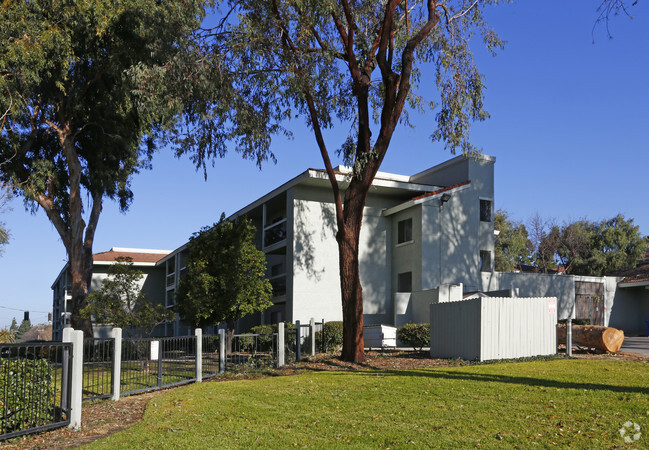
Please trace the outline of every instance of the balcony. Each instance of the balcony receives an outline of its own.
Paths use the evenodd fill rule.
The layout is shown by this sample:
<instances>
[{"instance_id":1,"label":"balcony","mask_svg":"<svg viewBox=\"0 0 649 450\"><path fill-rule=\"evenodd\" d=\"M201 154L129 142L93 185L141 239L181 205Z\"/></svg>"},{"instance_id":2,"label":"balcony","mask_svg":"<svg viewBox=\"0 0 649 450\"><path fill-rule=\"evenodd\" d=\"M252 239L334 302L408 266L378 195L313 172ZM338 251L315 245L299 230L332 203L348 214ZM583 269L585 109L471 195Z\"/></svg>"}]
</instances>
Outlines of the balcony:
<instances>
[{"instance_id":1,"label":"balcony","mask_svg":"<svg viewBox=\"0 0 649 450\"><path fill-rule=\"evenodd\" d=\"M264 229L264 248L265 248L280 242L286 239L287 233L287 224L286 219L283 219L269 226Z\"/></svg>"}]
</instances>

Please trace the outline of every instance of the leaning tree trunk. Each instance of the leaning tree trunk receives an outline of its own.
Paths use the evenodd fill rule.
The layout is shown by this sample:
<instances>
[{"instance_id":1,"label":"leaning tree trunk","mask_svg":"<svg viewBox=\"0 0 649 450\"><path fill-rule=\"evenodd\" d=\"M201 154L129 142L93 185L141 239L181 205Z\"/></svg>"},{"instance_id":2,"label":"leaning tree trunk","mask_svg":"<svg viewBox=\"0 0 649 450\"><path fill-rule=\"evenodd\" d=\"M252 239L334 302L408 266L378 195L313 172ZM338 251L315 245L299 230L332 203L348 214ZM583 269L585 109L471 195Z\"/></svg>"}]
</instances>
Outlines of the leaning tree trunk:
<instances>
[{"instance_id":1,"label":"leaning tree trunk","mask_svg":"<svg viewBox=\"0 0 649 450\"><path fill-rule=\"evenodd\" d=\"M578 345L588 347L595 348L601 351L613 353L618 352L624 342L624 332L615 328L600 326L578 325L572 325L572 343ZM566 325L559 325L557 328L557 342L561 344L566 344Z\"/></svg>"}]
</instances>

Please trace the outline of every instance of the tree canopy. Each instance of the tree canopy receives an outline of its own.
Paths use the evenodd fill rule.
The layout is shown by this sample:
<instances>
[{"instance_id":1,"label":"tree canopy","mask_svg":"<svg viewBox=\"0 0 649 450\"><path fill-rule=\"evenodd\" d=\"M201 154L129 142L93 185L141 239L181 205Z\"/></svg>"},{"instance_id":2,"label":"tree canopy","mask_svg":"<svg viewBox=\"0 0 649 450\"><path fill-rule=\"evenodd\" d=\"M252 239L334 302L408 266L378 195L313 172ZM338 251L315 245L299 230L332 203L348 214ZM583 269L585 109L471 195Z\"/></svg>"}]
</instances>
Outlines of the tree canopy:
<instances>
[{"instance_id":1,"label":"tree canopy","mask_svg":"<svg viewBox=\"0 0 649 450\"><path fill-rule=\"evenodd\" d=\"M46 0L4 2L0 8L0 158L0 179L25 200L27 208L42 208L58 233L67 251L71 277L73 326L90 333L89 322L80 320L79 312L84 303L92 273L92 247L104 198L115 199L125 211L133 197L130 187L131 176L146 166L158 143L179 141L179 128L193 124L192 118L211 97L204 94L208 91L201 51L194 39L204 15L205 0L101 0L54 2ZM187 112L187 120L179 121L179 115Z\"/></svg>"},{"instance_id":2,"label":"tree canopy","mask_svg":"<svg viewBox=\"0 0 649 450\"><path fill-rule=\"evenodd\" d=\"M134 268L131 258L118 258L116 263L112 264L107 271L107 277L103 280L100 288L87 296L87 304L80 313L87 318L93 318L96 324L111 324L115 327L122 328L125 335L133 337L139 334L150 336L156 326L167 320L171 321L175 319L175 314L163 305L150 303L146 298L146 294L142 292L141 280L144 276L143 272Z\"/></svg>"},{"instance_id":3,"label":"tree canopy","mask_svg":"<svg viewBox=\"0 0 649 450\"><path fill-rule=\"evenodd\" d=\"M504 237L502 230L496 241L496 271L513 271L510 257L522 262L529 259L539 271L546 273L560 265L565 273L579 275L602 276L634 268L645 253L649 244L649 238L642 235L632 219L626 219L621 213L610 219L605 219L598 222L582 219L558 225L552 220L544 220L537 214L528 222L532 231L529 240L526 228L522 225L508 219L507 214L502 211L497 211L495 219L495 229L506 230ZM524 239L528 244L523 246ZM499 258L503 262L498 265Z\"/></svg>"},{"instance_id":4,"label":"tree canopy","mask_svg":"<svg viewBox=\"0 0 649 450\"><path fill-rule=\"evenodd\" d=\"M221 220L211 227L205 227L191 237L186 250L186 273L181 280L176 298L177 305L176 309L182 319L194 327L199 327L226 322L232 322L251 313L263 310L271 306L272 287L266 276L266 261L265 254L256 248L255 239L256 229L249 219L243 217L230 222L222 215Z\"/></svg>"},{"instance_id":5,"label":"tree canopy","mask_svg":"<svg viewBox=\"0 0 649 450\"><path fill-rule=\"evenodd\" d=\"M648 238L641 235L639 228L633 224L633 219L626 220L623 215L619 214L617 216L597 222L582 220L567 224L561 227L555 227L548 238L557 247L556 252L567 273L582 275L601 276L633 268L637 265L639 259L645 254L649 242Z\"/></svg>"},{"instance_id":6,"label":"tree canopy","mask_svg":"<svg viewBox=\"0 0 649 450\"><path fill-rule=\"evenodd\" d=\"M228 124L247 137L236 145L244 148L252 144L270 156L270 139L274 134L287 133L288 122L301 115L313 133L331 184L335 204L344 329L343 358L359 362L363 360L363 303L358 264L358 250L363 211L369 189L389 147L396 126L409 123L408 112L435 108L436 114L428 132L450 150L475 151L469 140L469 127L473 121L489 117L483 106L483 80L475 65L469 44L481 42L492 52L503 44L485 21L482 12L492 1L451 0L443 3L434 1L378 0L225 0L217 2L223 18L210 34L213 52L227 72L231 87L220 94L235 100ZM335 153L353 169L344 191L340 190L332 162ZM345 142L327 142L324 131L335 126L349 130ZM199 164L214 152L207 147L195 157Z\"/></svg>"}]
</instances>

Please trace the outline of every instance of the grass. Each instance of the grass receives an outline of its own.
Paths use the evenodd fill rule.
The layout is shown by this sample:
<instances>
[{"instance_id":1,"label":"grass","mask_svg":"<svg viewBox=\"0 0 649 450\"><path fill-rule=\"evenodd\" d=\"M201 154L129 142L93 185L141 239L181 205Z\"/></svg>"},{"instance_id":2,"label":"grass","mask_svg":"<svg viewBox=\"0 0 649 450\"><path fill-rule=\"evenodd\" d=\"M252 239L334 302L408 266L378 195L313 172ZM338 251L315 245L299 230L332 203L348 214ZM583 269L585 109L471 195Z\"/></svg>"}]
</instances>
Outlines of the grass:
<instances>
[{"instance_id":1,"label":"grass","mask_svg":"<svg viewBox=\"0 0 649 450\"><path fill-rule=\"evenodd\" d=\"M419 447L498 447L564 446L598 448L626 445L619 431L627 421L641 426L641 437L631 445L635 448L649 448L649 364L638 362L568 360L554 360L401 371L361 372L315 372L292 376L214 383L201 383L173 390L150 403L142 421L135 426L92 444L99 448L160 448L335 447L343 445L354 447L390 447L412 445Z\"/></svg>"}]
</instances>

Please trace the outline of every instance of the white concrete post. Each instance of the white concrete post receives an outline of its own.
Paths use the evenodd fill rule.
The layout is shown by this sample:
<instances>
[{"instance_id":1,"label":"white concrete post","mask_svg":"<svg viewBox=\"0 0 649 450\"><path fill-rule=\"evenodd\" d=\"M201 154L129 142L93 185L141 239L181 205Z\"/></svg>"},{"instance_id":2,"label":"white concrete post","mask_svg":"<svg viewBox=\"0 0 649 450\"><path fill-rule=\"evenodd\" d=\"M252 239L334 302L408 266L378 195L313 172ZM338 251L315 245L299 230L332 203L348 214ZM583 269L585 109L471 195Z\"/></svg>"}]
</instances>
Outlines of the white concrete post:
<instances>
[{"instance_id":1,"label":"white concrete post","mask_svg":"<svg viewBox=\"0 0 649 450\"><path fill-rule=\"evenodd\" d=\"M69 328L64 328L63 333L63 342L68 342L72 343L72 368L71 373L70 412L70 423L68 427L76 430L80 428L81 424L82 395L83 375L83 332Z\"/></svg>"},{"instance_id":2,"label":"white concrete post","mask_svg":"<svg viewBox=\"0 0 649 450\"><path fill-rule=\"evenodd\" d=\"M282 321L278 325L278 359L277 366L282 367L285 363L285 325Z\"/></svg>"},{"instance_id":3,"label":"white concrete post","mask_svg":"<svg viewBox=\"0 0 649 450\"><path fill-rule=\"evenodd\" d=\"M112 332L112 336L114 340L112 381L112 401L120 401L121 385L121 361L122 339L122 328L113 328Z\"/></svg>"},{"instance_id":4,"label":"white concrete post","mask_svg":"<svg viewBox=\"0 0 649 450\"><path fill-rule=\"evenodd\" d=\"M196 365L195 363L196 371L196 382L202 382L202 329L200 328L195 329L196 343Z\"/></svg>"},{"instance_id":5,"label":"white concrete post","mask_svg":"<svg viewBox=\"0 0 649 450\"><path fill-rule=\"evenodd\" d=\"M226 333L224 329L219 329L219 373L225 373L225 364L226 360L225 356L226 342Z\"/></svg>"},{"instance_id":6,"label":"white concrete post","mask_svg":"<svg viewBox=\"0 0 649 450\"><path fill-rule=\"evenodd\" d=\"M309 323L310 337L310 355L313 356L316 354L316 348L315 327L315 319L311 318Z\"/></svg>"}]
</instances>

